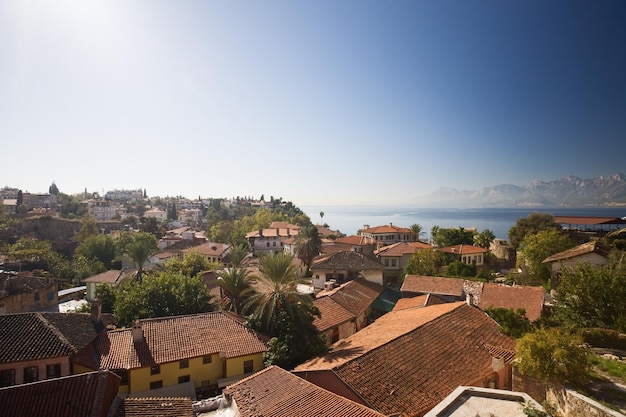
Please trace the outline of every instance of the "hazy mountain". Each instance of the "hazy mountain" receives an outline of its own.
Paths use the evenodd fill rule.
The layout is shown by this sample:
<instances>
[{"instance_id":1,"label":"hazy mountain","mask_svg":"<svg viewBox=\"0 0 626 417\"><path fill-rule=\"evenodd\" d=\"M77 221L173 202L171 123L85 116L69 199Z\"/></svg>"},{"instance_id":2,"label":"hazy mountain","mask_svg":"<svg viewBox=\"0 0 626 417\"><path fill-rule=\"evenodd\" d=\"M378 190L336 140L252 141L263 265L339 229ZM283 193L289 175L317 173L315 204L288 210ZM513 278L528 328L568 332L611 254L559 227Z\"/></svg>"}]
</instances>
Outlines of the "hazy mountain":
<instances>
[{"instance_id":1,"label":"hazy mountain","mask_svg":"<svg viewBox=\"0 0 626 417\"><path fill-rule=\"evenodd\" d=\"M416 203L423 205L477 207L547 206L569 206L606 205L618 203L626 204L626 178L623 174L619 173L606 177L602 176L597 178L585 179L574 176L569 176L558 180L547 182L536 180L524 186L504 184L483 188L479 190L458 190L451 188L442 188L430 194L417 199Z\"/></svg>"}]
</instances>

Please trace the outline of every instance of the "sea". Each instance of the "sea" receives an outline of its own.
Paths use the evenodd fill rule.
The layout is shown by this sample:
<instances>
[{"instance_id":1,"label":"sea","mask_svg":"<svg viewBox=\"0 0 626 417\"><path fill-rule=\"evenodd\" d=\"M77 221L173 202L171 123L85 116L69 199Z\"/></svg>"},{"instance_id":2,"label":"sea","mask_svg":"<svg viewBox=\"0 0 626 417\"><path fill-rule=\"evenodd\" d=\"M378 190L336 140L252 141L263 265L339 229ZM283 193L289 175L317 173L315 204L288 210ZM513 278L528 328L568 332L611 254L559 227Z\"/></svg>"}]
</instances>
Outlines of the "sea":
<instances>
[{"instance_id":1,"label":"sea","mask_svg":"<svg viewBox=\"0 0 626 417\"><path fill-rule=\"evenodd\" d=\"M525 217L534 212L547 213L558 216L626 217L626 206L589 206L577 208L571 207L557 207L553 208L539 207L491 208L423 208L404 206L333 206L316 205L298 207L306 213L314 224L328 224L330 229L337 230L347 235L354 235L361 229L368 226L373 227L388 224L409 228L414 224L420 224L424 233L420 240L429 241L432 227L436 225L442 228L456 227L473 228L480 232L488 228L498 238L507 239L510 228L515 225L518 219ZM324 213L322 219L320 212Z\"/></svg>"}]
</instances>

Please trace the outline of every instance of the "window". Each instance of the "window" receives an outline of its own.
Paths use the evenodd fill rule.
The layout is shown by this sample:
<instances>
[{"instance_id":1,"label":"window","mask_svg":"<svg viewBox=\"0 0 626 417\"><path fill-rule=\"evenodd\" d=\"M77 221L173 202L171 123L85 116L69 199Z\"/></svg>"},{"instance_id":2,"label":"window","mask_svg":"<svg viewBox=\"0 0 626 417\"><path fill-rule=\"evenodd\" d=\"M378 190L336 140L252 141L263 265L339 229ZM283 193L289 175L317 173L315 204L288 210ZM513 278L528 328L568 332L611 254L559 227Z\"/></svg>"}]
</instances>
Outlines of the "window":
<instances>
[{"instance_id":1,"label":"window","mask_svg":"<svg viewBox=\"0 0 626 417\"><path fill-rule=\"evenodd\" d=\"M121 385L128 385L128 371L124 369L118 369L114 371L121 379L120 384Z\"/></svg>"},{"instance_id":2,"label":"window","mask_svg":"<svg viewBox=\"0 0 626 417\"><path fill-rule=\"evenodd\" d=\"M160 366L158 365L151 367L150 371L150 375L155 375L160 374Z\"/></svg>"},{"instance_id":3,"label":"window","mask_svg":"<svg viewBox=\"0 0 626 417\"><path fill-rule=\"evenodd\" d=\"M38 291L37 291L35 292L34 293L34 301L39 301L40 299L40 295Z\"/></svg>"},{"instance_id":4,"label":"window","mask_svg":"<svg viewBox=\"0 0 626 417\"><path fill-rule=\"evenodd\" d=\"M384 266L387 267L389 266L389 259L384 259Z\"/></svg>"},{"instance_id":5,"label":"window","mask_svg":"<svg viewBox=\"0 0 626 417\"><path fill-rule=\"evenodd\" d=\"M15 384L15 370L13 369L6 369L0 371L0 387L4 387L11 386Z\"/></svg>"},{"instance_id":6,"label":"window","mask_svg":"<svg viewBox=\"0 0 626 417\"><path fill-rule=\"evenodd\" d=\"M203 358L203 364L207 364L212 363L212 355L204 355Z\"/></svg>"},{"instance_id":7,"label":"window","mask_svg":"<svg viewBox=\"0 0 626 417\"><path fill-rule=\"evenodd\" d=\"M189 361L188 359L184 359L179 361L179 368L181 369L190 367L189 366Z\"/></svg>"},{"instance_id":8,"label":"window","mask_svg":"<svg viewBox=\"0 0 626 417\"><path fill-rule=\"evenodd\" d=\"M59 364L50 364L52 365L47 365L46 369L46 373L47 379L56 378L62 377L61 376L61 365Z\"/></svg>"},{"instance_id":9,"label":"window","mask_svg":"<svg viewBox=\"0 0 626 417\"><path fill-rule=\"evenodd\" d=\"M190 375L184 375L179 377L178 378L178 383L180 384L185 383L190 381Z\"/></svg>"},{"instance_id":10,"label":"window","mask_svg":"<svg viewBox=\"0 0 626 417\"><path fill-rule=\"evenodd\" d=\"M252 373L253 371L253 360L246 360L248 361L244 361L244 373Z\"/></svg>"},{"instance_id":11,"label":"window","mask_svg":"<svg viewBox=\"0 0 626 417\"><path fill-rule=\"evenodd\" d=\"M150 388L151 390L154 389L162 388L163 386L163 381L161 380L156 381L150 382Z\"/></svg>"},{"instance_id":12,"label":"window","mask_svg":"<svg viewBox=\"0 0 626 417\"><path fill-rule=\"evenodd\" d=\"M48 292L47 293L47 299L48 301L52 301L54 298L54 292L50 291Z\"/></svg>"},{"instance_id":13,"label":"window","mask_svg":"<svg viewBox=\"0 0 626 417\"><path fill-rule=\"evenodd\" d=\"M394 267L396 266L396 259L392 259L391 262L391 266Z\"/></svg>"},{"instance_id":14,"label":"window","mask_svg":"<svg viewBox=\"0 0 626 417\"><path fill-rule=\"evenodd\" d=\"M34 366L35 367L28 367L24 368L24 383L27 383L34 382L38 381L38 367Z\"/></svg>"}]
</instances>

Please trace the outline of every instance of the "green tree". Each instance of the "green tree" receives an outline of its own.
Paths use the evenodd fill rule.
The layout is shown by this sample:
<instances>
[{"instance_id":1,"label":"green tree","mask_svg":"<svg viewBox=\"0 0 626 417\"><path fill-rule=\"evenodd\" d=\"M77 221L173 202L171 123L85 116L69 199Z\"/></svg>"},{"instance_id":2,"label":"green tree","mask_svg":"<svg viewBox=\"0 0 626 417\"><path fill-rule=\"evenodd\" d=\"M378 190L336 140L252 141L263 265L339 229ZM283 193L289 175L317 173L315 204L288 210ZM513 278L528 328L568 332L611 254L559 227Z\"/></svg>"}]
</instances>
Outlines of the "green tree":
<instances>
[{"instance_id":1,"label":"green tree","mask_svg":"<svg viewBox=\"0 0 626 417\"><path fill-rule=\"evenodd\" d=\"M71 266L73 273L73 282L76 283L80 282L83 279L103 272L107 270L102 262L94 258L89 259L82 255L78 255L73 258L71 262Z\"/></svg>"},{"instance_id":2,"label":"green tree","mask_svg":"<svg viewBox=\"0 0 626 417\"><path fill-rule=\"evenodd\" d=\"M532 331L533 330L532 325L526 316L525 309L518 309L514 311L513 309L489 307L485 311L488 315L500 325L503 333L509 336L517 339Z\"/></svg>"},{"instance_id":3,"label":"green tree","mask_svg":"<svg viewBox=\"0 0 626 417\"><path fill-rule=\"evenodd\" d=\"M56 196L57 195L59 194L59 190L57 186L54 181L53 181L49 188L49 193Z\"/></svg>"},{"instance_id":4,"label":"green tree","mask_svg":"<svg viewBox=\"0 0 626 417\"><path fill-rule=\"evenodd\" d=\"M298 322L308 311L298 306L312 303L310 295L298 293L297 288L299 281L296 270L291 264L294 257L284 251L263 255L260 259L260 269L261 275L255 288L255 292L249 298L244 308L245 312L250 312L252 321L258 323L258 329L273 337L280 311L285 311L291 320Z\"/></svg>"},{"instance_id":5,"label":"green tree","mask_svg":"<svg viewBox=\"0 0 626 417\"><path fill-rule=\"evenodd\" d=\"M191 251L186 253L185 253L182 259L176 257L166 262L165 267L165 271L175 272L177 271L188 277L195 277L203 272L217 269L218 265L209 261L204 255L196 251Z\"/></svg>"},{"instance_id":6,"label":"green tree","mask_svg":"<svg viewBox=\"0 0 626 417\"><path fill-rule=\"evenodd\" d=\"M472 245L474 241L474 236L475 232L470 230L466 230L462 227L456 228L441 228L437 226L433 226L431 235L434 244L439 247L444 247L464 244L468 245Z\"/></svg>"},{"instance_id":7,"label":"green tree","mask_svg":"<svg viewBox=\"0 0 626 417\"><path fill-rule=\"evenodd\" d=\"M10 261L17 262L42 262L49 256L52 251L50 242L28 237L22 237L14 244L8 245L4 248L4 252Z\"/></svg>"},{"instance_id":8,"label":"green tree","mask_svg":"<svg viewBox=\"0 0 626 417\"><path fill-rule=\"evenodd\" d=\"M623 251L613 254L608 265L602 266L593 266L588 263L581 263L572 268L564 268L556 290L555 316L566 326L577 327L600 327L612 329L622 332L626 332L626 268Z\"/></svg>"},{"instance_id":9,"label":"green tree","mask_svg":"<svg viewBox=\"0 0 626 417\"><path fill-rule=\"evenodd\" d=\"M485 248L485 249L489 249L490 245L496 238L492 231L488 229L484 229L483 231L475 235L474 236L474 246Z\"/></svg>"},{"instance_id":10,"label":"green tree","mask_svg":"<svg viewBox=\"0 0 626 417\"><path fill-rule=\"evenodd\" d=\"M173 316L205 312L214 310L211 296L207 287L198 277L189 278L181 273L164 271L159 273L146 275L141 283L134 281L124 286L117 292L114 307L114 313L119 324L128 326L136 319Z\"/></svg>"},{"instance_id":11,"label":"green tree","mask_svg":"<svg viewBox=\"0 0 626 417\"><path fill-rule=\"evenodd\" d=\"M524 284L535 285L540 285L550 279L550 266L542 262L551 255L561 252L574 246L569 236L561 231L554 229L545 229L533 234L528 234L519 246L517 262L523 273Z\"/></svg>"},{"instance_id":12,"label":"green tree","mask_svg":"<svg viewBox=\"0 0 626 417\"><path fill-rule=\"evenodd\" d=\"M405 275L411 275L434 276L438 275L444 261L444 257L442 253L433 249L423 249L415 252L409 260L405 269Z\"/></svg>"},{"instance_id":13,"label":"green tree","mask_svg":"<svg viewBox=\"0 0 626 417\"><path fill-rule=\"evenodd\" d=\"M239 268L244 260L248 253L248 244L233 244L228 254L230 258L233 268Z\"/></svg>"},{"instance_id":14,"label":"green tree","mask_svg":"<svg viewBox=\"0 0 626 417\"><path fill-rule=\"evenodd\" d=\"M416 223L410 226L410 227L412 235L412 240L415 241L419 241L421 236L424 234L423 227Z\"/></svg>"},{"instance_id":15,"label":"green tree","mask_svg":"<svg viewBox=\"0 0 626 417\"><path fill-rule=\"evenodd\" d=\"M519 218L514 226L510 228L508 235L509 243L513 248L517 249L527 235L534 234L544 230L555 230L559 231L563 229L559 224L555 222L554 217L548 213L533 212L524 218Z\"/></svg>"},{"instance_id":16,"label":"green tree","mask_svg":"<svg viewBox=\"0 0 626 417\"><path fill-rule=\"evenodd\" d=\"M17 196L16 207L16 213L19 213L18 209L23 203L23 194L22 190L18 190Z\"/></svg>"},{"instance_id":17,"label":"green tree","mask_svg":"<svg viewBox=\"0 0 626 417\"><path fill-rule=\"evenodd\" d=\"M90 237L95 236L100 234L100 232L96 222L94 218L88 215L81 219L81 228L76 236L76 241L81 242Z\"/></svg>"},{"instance_id":18,"label":"green tree","mask_svg":"<svg viewBox=\"0 0 626 417\"><path fill-rule=\"evenodd\" d=\"M104 283L97 286L95 293L96 298L100 301L101 305L101 309L102 313L113 313L117 293L113 287L109 284Z\"/></svg>"},{"instance_id":19,"label":"green tree","mask_svg":"<svg viewBox=\"0 0 626 417\"><path fill-rule=\"evenodd\" d=\"M301 228L295 240L295 251L298 257L307 267L307 276L310 276L310 267L314 258L319 255L322 248L322 242L317 227L313 225L308 225Z\"/></svg>"},{"instance_id":20,"label":"green tree","mask_svg":"<svg viewBox=\"0 0 626 417\"><path fill-rule=\"evenodd\" d=\"M516 355L518 368L521 373L537 378L546 383L568 383L578 386L585 384L589 378L590 364L589 353L587 349L583 347L582 342L579 336L567 333L558 329L539 329L532 333L528 333L517 341Z\"/></svg>"},{"instance_id":21,"label":"green tree","mask_svg":"<svg viewBox=\"0 0 626 417\"><path fill-rule=\"evenodd\" d=\"M140 232L130 235L131 240L124 246L124 254L133 261L138 270L136 276L138 281L142 282L142 277L144 265L149 259L153 255L158 252L157 241L153 234L143 232Z\"/></svg>"},{"instance_id":22,"label":"green tree","mask_svg":"<svg viewBox=\"0 0 626 417\"><path fill-rule=\"evenodd\" d=\"M475 277L477 271L475 263L469 264L459 261L455 261L447 265L446 270L446 275L452 277Z\"/></svg>"},{"instance_id":23,"label":"green tree","mask_svg":"<svg viewBox=\"0 0 626 417\"><path fill-rule=\"evenodd\" d=\"M218 283L222 289L223 294L226 298L224 308L237 314L240 314L247 299L253 292L251 285L253 279L249 276L249 272L244 268L235 267L218 272Z\"/></svg>"},{"instance_id":24,"label":"green tree","mask_svg":"<svg viewBox=\"0 0 626 417\"><path fill-rule=\"evenodd\" d=\"M234 221L223 220L225 221L219 221L215 224L209 228L209 234L211 241L216 242L222 242L234 244L238 244L242 245L246 242L245 238L245 234L238 239L234 240Z\"/></svg>"},{"instance_id":25,"label":"green tree","mask_svg":"<svg viewBox=\"0 0 626 417\"><path fill-rule=\"evenodd\" d=\"M100 261L106 269L110 269L113 267L113 263L117 255L117 248L114 239L109 235L92 235L81 241L75 251L75 255L81 255L88 259L94 259Z\"/></svg>"}]
</instances>

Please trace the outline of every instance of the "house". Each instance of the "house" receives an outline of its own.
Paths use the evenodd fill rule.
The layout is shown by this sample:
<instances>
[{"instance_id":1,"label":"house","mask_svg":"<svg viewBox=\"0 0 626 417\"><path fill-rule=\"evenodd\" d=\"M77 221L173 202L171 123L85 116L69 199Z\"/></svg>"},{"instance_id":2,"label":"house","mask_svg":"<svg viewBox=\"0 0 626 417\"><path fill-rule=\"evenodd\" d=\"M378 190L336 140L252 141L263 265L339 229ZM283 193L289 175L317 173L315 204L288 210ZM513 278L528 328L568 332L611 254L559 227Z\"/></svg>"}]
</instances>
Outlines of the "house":
<instances>
[{"instance_id":1,"label":"house","mask_svg":"<svg viewBox=\"0 0 626 417\"><path fill-rule=\"evenodd\" d=\"M398 300L393 309L394 311L407 309L412 308L417 308L440 304L447 303L447 301L433 294L426 294L408 298L402 298Z\"/></svg>"},{"instance_id":2,"label":"house","mask_svg":"<svg viewBox=\"0 0 626 417\"><path fill-rule=\"evenodd\" d=\"M349 250L360 253L367 256L373 255L377 247L377 245L373 238L360 235L351 235L337 238L332 242L323 245L322 253L329 253L344 250ZM339 249L334 249L336 247Z\"/></svg>"},{"instance_id":3,"label":"house","mask_svg":"<svg viewBox=\"0 0 626 417\"><path fill-rule=\"evenodd\" d=\"M7 417L42 416L51 417L107 417L114 404L117 395L120 378L113 373L106 370L101 370L78 375L74 375L8 387L0 388L0 404L2 404L2 416Z\"/></svg>"},{"instance_id":4,"label":"house","mask_svg":"<svg viewBox=\"0 0 626 417\"><path fill-rule=\"evenodd\" d=\"M52 313L39 312L35 313L8 314L0 315L0 386L3 387L72 375L71 356L78 352L95 339L103 329L105 324L99 316L79 313Z\"/></svg>"},{"instance_id":5,"label":"house","mask_svg":"<svg viewBox=\"0 0 626 417\"><path fill-rule=\"evenodd\" d=\"M106 284L110 285L114 287L118 285L126 275L123 270L110 270L92 276L84 279L82 281L86 286L86 299L90 302L97 298L96 295L96 289L99 285Z\"/></svg>"},{"instance_id":6,"label":"house","mask_svg":"<svg viewBox=\"0 0 626 417\"><path fill-rule=\"evenodd\" d=\"M394 226L391 222L389 225L385 225L372 227L366 224L360 233L364 237L373 239L374 242L381 246L404 241L405 242L412 241L412 233L411 229L402 227Z\"/></svg>"},{"instance_id":7,"label":"house","mask_svg":"<svg viewBox=\"0 0 626 417\"><path fill-rule=\"evenodd\" d=\"M461 301L465 299L464 286L464 280L456 278L438 277L429 276L407 275L401 288L402 296L404 298L427 294L432 294L436 295L447 302Z\"/></svg>"},{"instance_id":8,"label":"house","mask_svg":"<svg viewBox=\"0 0 626 417\"><path fill-rule=\"evenodd\" d=\"M598 241L594 240L553 255L545 259L542 263L550 265L551 272L551 276L555 281L559 277L563 268L573 268L579 263L586 262L594 266L601 266L609 263L609 250L601 245Z\"/></svg>"},{"instance_id":9,"label":"house","mask_svg":"<svg viewBox=\"0 0 626 417\"><path fill-rule=\"evenodd\" d=\"M511 309L515 311L519 309L524 309L526 318L530 321L533 322L540 318L543 310L545 295L545 290L541 287L510 285L491 283L482 283L466 281L464 288L470 299L469 302L483 310L490 308L500 308ZM467 288L469 284L480 291L473 291Z\"/></svg>"},{"instance_id":10,"label":"house","mask_svg":"<svg viewBox=\"0 0 626 417\"><path fill-rule=\"evenodd\" d=\"M150 209L145 211L143 216L147 219L153 218L157 220L156 221L160 223L164 222L167 218L167 212L163 210L156 208L152 208Z\"/></svg>"},{"instance_id":11,"label":"house","mask_svg":"<svg viewBox=\"0 0 626 417\"><path fill-rule=\"evenodd\" d=\"M284 251L284 242L289 239L298 235L301 226L299 226L283 222L273 222L269 228L260 229L246 234L246 238L253 253L255 255L280 251Z\"/></svg>"},{"instance_id":12,"label":"house","mask_svg":"<svg viewBox=\"0 0 626 417\"><path fill-rule=\"evenodd\" d=\"M421 242L400 242L384 246L374 251L374 254L384 266L383 276L386 283L391 283L396 284L400 282L404 269L408 264L410 259L416 251L424 249L432 249L431 245Z\"/></svg>"},{"instance_id":13,"label":"house","mask_svg":"<svg viewBox=\"0 0 626 417\"><path fill-rule=\"evenodd\" d=\"M434 408L425 415L425 417L452 417L489 416L525 417L529 415L524 412L524 408L530 405L536 410L543 412L545 411L542 406L533 399L527 393L495 389L464 386L459 386Z\"/></svg>"},{"instance_id":14,"label":"house","mask_svg":"<svg viewBox=\"0 0 626 417\"><path fill-rule=\"evenodd\" d=\"M318 293L313 303L320 311L322 317L315 317L313 324L319 332L324 334L329 345L352 334L370 324L380 313L374 311L374 303L382 293L385 287L360 278L348 282L331 290Z\"/></svg>"},{"instance_id":15,"label":"house","mask_svg":"<svg viewBox=\"0 0 626 417\"><path fill-rule=\"evenodd\" d=\"M50 278L30 276L14 272L0 271L0 314L15 313L46 310L58 304L57 280Z\"/></svg>"},{"instance_id":16,"label":"house","mask_svg":"<svg viewBox=\"0 0 626 417\"><path fill-rule=\"evenodd\" d=\"M334 344L330 353L312 359L296 367L293 373L323 388L387 415L422 416L433 408L460 385L482 387L510 389L512 364L515 354L515 340L502 334L498 325L482 311L463 302L456 302L390 312L355 334Z\"/></svg>"},{"instance_id":17,"label":"house","mask_svg":"<svg viewBox=\"0 0 626 417\"><path fill-rule=\"evenodd\" d=\"M363 276L366 280L383 285L383 265L359 253L351 251L342 251L326 255L321 255L314 260L310 268L313 277L312 282L314 288L318 289L325 288L326 282L342 283Z\"/></svg>"},{"instance_id":18,"label":"house","mask_svg":"<svg viewBox=\"0 0 626 417\"><path fill-rule=\"evenodd\" d=\"M452 257L456 261L460 261L466 264L485 265L485 257L489 250L484 248L470 245L462 245L457 245L446 247L437 248L438 251L445 253Z\"/></svg>"},{"instance_id":19,"label":"house","mask_svg":"<svg viewBox=\"0 0 626 417\"><path fill-rule=\"evenodd\" d=\"M296 416L304 417L311 416L340 417L352 416L365 417L385 417L385 415L356 402L322 388L276 366L270 366L226 388L223 392L223 404L220 408L224 415L289 417Z\"/></svg>"},{"instance_id":20,"label":"house","mask_svg":"<svg viewBox=\"0 0 626 417\"><path fill-rule=\"evenodd\" d=\"M116 214L118 210L118 205L112 201L101 198L94 199L88 199L81 204L85 205L90 216L97 221L110 221Z\"/></svg>"},{"instance_id":21,"label":"house","mask_svg":"<svg viewBox=\"0 0 626 417\"><path fill-rule=\"evenodd\" d=\"M230 252L232 248L231 244L207 242L197 246L182 250L183 254L194 252L201 254L205 258L212 263L216 263L222 266L226 266L226 263L225 259Z\"/></svg>"},{"instance_id":22,"label":"house","mask_svg":"<svg viewBox=\"0 0 626 417\"><path fill-rule=\"evenodd\" d=\"M266 338L247 327L241 317L225 312L211 312L199 314L139 320L130 328L103 332L91 343L73 357L74 371L87 372L98 369L110 369L122 378L120 393L133 394L191 382L196 391L188 393L195 399L196 394L204 396L263 368L263 354L267 349Z\"/></svg>"}]
</instances>

